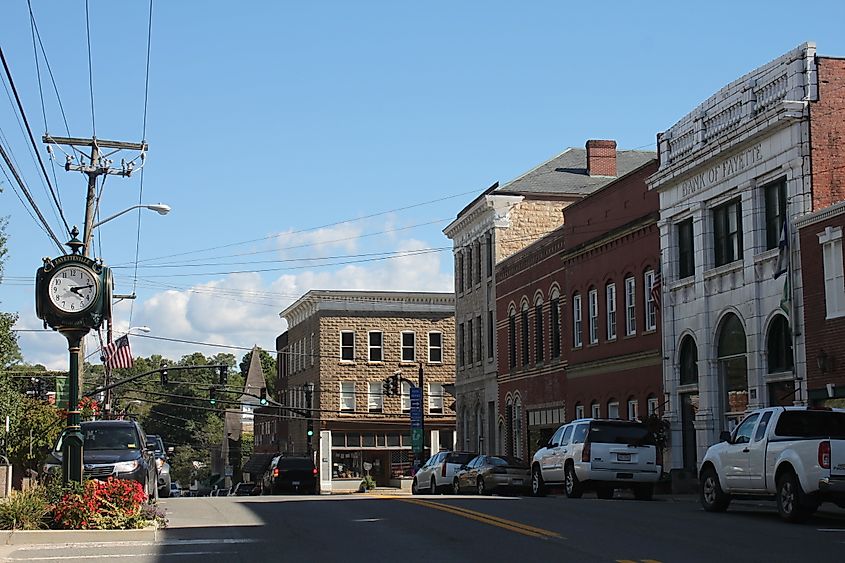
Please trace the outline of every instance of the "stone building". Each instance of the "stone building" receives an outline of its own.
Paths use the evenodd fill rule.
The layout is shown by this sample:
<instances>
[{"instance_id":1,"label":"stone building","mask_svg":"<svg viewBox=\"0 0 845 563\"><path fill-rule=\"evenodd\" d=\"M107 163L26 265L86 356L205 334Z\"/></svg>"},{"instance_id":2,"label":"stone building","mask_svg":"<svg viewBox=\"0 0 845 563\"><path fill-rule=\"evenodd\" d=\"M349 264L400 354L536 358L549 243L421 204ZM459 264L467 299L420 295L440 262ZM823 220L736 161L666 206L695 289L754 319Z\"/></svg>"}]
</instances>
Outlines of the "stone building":
<instances>
[{"instance_id":1,"label":"stone building","mask_svg":"<svg viewBox=\"0 0 845 563\"><path fill-rule=\"evenodd\" d=\"M420 365L424 374L423 399L425 453L422 461L433 451L454 446L455 426L454 402L446 387L454 383L454 295L450 293L311 290L279 314L288 323L287 344L279 350L279 365L286 367L280 374L281 402L288 408L277 409L286 416L280 430L285 434L277 440L281 452L317 452L321 492L356 489L365 473L371 474L379 485L404 485L403 479L410 479L413 461L410 424L410 387L417 384ZM383 381L397 372L408 381L402 383L400 396L384 396ZM315 436L309 440L307 434L309 411Z\"/></svg>"},{"instance_id":2,"label":"stone building","mask_svg":"<svg viewBox=\"0 0 845 563\"><path fill-rule=\"evenodd\" d=\"M664 283L662 315L666 415L672 424L671 467L695 471L707 447L718 439L719 431L731 429L749 409L776 404L804 403L807 399L805 340L803 326L802 279L794 231L797 217L842 199L841 167L845 167L842 148L841 118L845 98L842 94L843 60L816 56L815 44L807 43L730 83L658 137L659 169L649 180L649 188L660 194L662 271ZM779 258L782 239L786 243L783 258Z\"/></svg>"},{"instance_id":3,"label":"stone building","mask_svg":"<svg viewBox=\"0 0 845 563\"><path fill-rule=\"evenodd\" d=\"M505 447L498 429L505 424L499 417L501 409L497 378L496 327L500 321L496 311L496 265L562 225L564 208L613 180L618 174L623 175L650 159L652 154L636 151L617 151L615 141L590 140L585 149L571 148L534 168L502 187L497 182L469 203L443 231L453 242L455 270L455 338L458 345L455 375L458 411L458 448L492 454Z\"/></svg>"}]
</instances>

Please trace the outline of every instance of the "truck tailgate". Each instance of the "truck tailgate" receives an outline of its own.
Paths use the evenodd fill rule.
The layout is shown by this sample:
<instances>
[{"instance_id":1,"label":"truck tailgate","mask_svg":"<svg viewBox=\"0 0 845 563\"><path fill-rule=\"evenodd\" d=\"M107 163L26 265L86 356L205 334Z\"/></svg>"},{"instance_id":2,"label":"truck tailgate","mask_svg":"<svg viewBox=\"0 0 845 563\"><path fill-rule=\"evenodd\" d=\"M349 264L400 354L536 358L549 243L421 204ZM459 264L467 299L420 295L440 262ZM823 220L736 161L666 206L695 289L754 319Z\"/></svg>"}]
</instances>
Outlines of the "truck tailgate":
<instances>
[{"instance_id":1,"label":"truck tailgate","mask_svg":"<svg viewBox=\"0 0 845 563\"><path fill-rule=\"evenodd\" d=\"M831 439L831 477L838 478L845 478L845 440L841 439Z\"/></svg>"}]
</instances>

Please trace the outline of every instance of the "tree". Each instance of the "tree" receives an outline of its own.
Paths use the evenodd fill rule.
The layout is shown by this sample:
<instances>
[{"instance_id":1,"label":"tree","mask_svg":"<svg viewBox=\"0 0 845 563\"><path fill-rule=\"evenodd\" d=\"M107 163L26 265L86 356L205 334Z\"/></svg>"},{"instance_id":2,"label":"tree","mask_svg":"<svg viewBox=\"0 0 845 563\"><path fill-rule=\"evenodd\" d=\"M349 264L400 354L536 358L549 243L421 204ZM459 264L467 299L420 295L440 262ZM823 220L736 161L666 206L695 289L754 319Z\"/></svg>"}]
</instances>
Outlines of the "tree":
<instances>
[{"instance_id":1,"label":"tree","mask_svg":"<svg viewBox=\"0 0 845 563\"><path fill-rule=\"evenodd\" d=\"M262 348L258 348L262 371L269 390L275 390L277 382L277 373L276 360L272 355ZM239 366L241 374L245 380L247 376L252 356L252 351L248 351L244 356Z\"/></svg>"},{"instance_id":2,"label":"tree","mask_svg":"<svg viewBox=\"0 0 845 563\"><path fill-rule=\"evenodd\" d=\"M17 335L11 330L18 318L16 314L10 313L0 312L0 369L5 369L21 361L22 359L17 340ZM7 254L7 237L5 233L6 224L8 220L4 217L0 217L0 284L2 284L4 268L5 258Z\"/></svg>"}]
</instances>

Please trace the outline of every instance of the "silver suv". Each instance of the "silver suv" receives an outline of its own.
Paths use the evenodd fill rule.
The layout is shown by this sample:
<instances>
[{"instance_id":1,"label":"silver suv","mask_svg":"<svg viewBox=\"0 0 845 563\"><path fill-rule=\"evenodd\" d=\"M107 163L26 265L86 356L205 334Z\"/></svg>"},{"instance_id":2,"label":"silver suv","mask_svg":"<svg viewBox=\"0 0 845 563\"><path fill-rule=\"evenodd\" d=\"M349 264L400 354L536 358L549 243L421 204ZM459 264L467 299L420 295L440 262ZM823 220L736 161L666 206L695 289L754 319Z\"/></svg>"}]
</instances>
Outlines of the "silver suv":
<instances>
[{"instance_id":1,"label":"silver suv","mask_svg":"<svg viewBox=\"0 0 845 563\"><path fill-rule=\"evenodd\" d=\"M660 477L663 468L657 463L657 452L654 437L645 424L640 422L618 420L578 419L560 427L551 438L533 457L531 491L536 496L542 496L549 485L564 485L567 498L579 498L587 488L596 490L598 498L612 498L615 488L632 488L637 499L650 500L653 495L654 484Z\"/></svg>"},{"instance_id":2,"label":"silver suv","mask_svg":"<svg viewBox=\"0 0 845 563\"><path fill-rule=\"evenodd\" d=\"M433 494L451 490L454 477L460 468L476 457L476 453L442 451L433 456L417 471L412 483L412 494L420 494L424 491Z\"/></svg>"}]
</instances>

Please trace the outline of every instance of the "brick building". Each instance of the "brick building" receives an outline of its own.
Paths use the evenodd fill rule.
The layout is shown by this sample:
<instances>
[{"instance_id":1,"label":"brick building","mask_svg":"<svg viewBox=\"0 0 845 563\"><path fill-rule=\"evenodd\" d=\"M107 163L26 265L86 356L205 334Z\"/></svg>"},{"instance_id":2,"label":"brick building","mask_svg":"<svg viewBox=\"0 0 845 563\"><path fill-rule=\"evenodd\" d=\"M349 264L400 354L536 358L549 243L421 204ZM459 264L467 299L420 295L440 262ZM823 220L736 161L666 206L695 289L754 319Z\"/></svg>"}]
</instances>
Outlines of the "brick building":
<instances>
[{"instance_id":1,"label":"brick building","mask_svg":"<svg viewBox=\"0 0 845 563\"><path fill-rule=\"evenodd\" d=\"M656 412L662 400L662 364L659 310L659 281L660 243L658 226L659 200L657 194L648 191L645 181L657 169L656 160L652 160L566 209L563 230L566 247L561 257L564 279L563 290L567 304L564 309L566 372L566 393L567 419L590 417L638 419Z\"/></svg>"},{"instance_id":2,"label":"brick building","mask_svg":"<svg viewBox=\"0 0 845 563\"><path fill-rule=\"evenodd\" d=\"M319 453L320 486L322 491L356 489L366 471L381 485L395 484L402 478L411 476L410 384L403 382L400 396L384 396L382 381L399 370L406 379L416 382L419 365L423 367L426 384L423 390L426 456L429 452L454 446L455 426L454 401L443 387L454 382L454 295L450 293L339 291L311 290L279 314L288 322L287 343L279 351L281 402L296 411L312 407L314 434L310 448ZM280 452L307 452L307 418L281 408L292 417L283 421L278 444ZM310 406L307 391L313 388Z\"/></svg>"},{"instance_id":3,"label":"brick building","mask_svg":"<svg viewBox=\"0 0 845 563\"><path fill-rule=\"evenodd\" d=\"M455 266L455 339L458 344L455 378L458 414L458 446L466 450L492 454L505 448L500 429L504 429L503 405L500 401L496 347L496 333L501 321L497 315L497 265L563 224L563 208L613 180L617 174L625 174L651 158L653 154L639 151L617 151L614 141L588 141L586 149L570 148L504 185L494 184L465 207L443 231L453 242Z\"/></svg>"},{"instance_id":4,"label":"brick building","mask_svg":"<svg viewBox=\"0 0 845 563\"><path fill-rule=\"evenodd\" d=\"M649 187L660 194L663 297L664 386L667 396L667 417L673 425L669 467L695 470L708 445L716 441L721 430L731 429L747 410L775 404L806 403L808 396L804 381L808 374L804 321L803 284L807 274L802 275L795 231L796 218L843 199L842 171L845 165L842 148L843 72L844 60L817 56L814 43L806 43L723 87L668 130L658 135L659 169L649 180ZM780 240L789 240L790 260L779 259ZM774 279L784 261L784 274Z\"/></svg>"},{"instance_id":5,"label":"brick building","mask_svg":"<svg viewBox=\"0 0 845 563\"><path fill-rule=\"evenodd\" d=\"M808 399L813 405L844 407L845 403L845 329L845 277L843 265L843 230L845 226L845 201L800 217L795 223L799 236L804 312L804 335L807 358L806 370Z\"/></svg>"}]
</instances>

